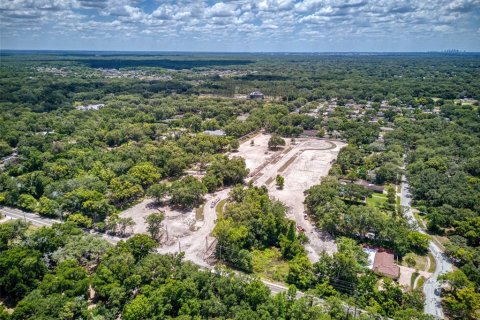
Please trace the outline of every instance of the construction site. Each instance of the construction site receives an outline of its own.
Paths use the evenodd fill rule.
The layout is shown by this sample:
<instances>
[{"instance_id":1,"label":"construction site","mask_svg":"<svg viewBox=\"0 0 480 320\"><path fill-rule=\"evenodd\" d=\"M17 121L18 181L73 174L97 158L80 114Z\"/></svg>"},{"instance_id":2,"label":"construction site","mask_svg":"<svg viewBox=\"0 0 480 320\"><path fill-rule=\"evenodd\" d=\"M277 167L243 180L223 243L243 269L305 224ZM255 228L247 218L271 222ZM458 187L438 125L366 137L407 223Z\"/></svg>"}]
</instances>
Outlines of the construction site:
<instances>
[{"instance_id":1,"label":"construction site","mask_svg":"<svg viewBox=\"0 0 480 320\"><path fill-rule=\"evenodd\" d=\"M306 247L310 261L317 261L321 252L335 253L337 248L334 241L326 234L317 229L310 220L306 219L304 208L304 191L321 181L322 177L326 176L340 149L346 145L343 141L329 141L313 138L307 138L285 139L286 145L271 151L267 145L271 135L260 133L243 142L236 152L232 152L229 156L239 156L245 159L246 165L250 172L245 182L252 181L257 186L266 185L271 197L284 203L288 209L288 218L295 220L299 231L305 233L309 240ZM225 203L230 189L226 188L220 191L207 195L204 205L200 208L183 211L175 210L167 206L157 206L152 199L147 199L123 212L121 217L132 217L136 223L133 233L147 233L145 218L150 214L159 210L165 212L164 226L165 230L158 253L167 253L184 252L186 259L201 265L208 266L206 258L213 253L215 239L211 236L217 217L217 206ZM277 188L275 181L277 174L285 177L285 183L282 189Z\"/></svg>"}]
</instances>

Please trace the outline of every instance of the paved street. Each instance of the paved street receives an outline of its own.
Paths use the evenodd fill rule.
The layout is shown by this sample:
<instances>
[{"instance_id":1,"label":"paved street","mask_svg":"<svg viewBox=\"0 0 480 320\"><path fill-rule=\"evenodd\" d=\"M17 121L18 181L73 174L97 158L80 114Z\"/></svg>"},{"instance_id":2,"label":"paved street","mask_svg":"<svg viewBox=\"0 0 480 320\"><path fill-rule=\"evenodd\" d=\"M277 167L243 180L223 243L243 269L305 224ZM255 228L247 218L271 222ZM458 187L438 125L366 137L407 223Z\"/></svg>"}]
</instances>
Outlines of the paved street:
<instances>
[{"instance_id":1,"label":"paved street","mask_svg":"<svg viewBox=\"0 0 480 320\"><path fill-rule=\"evenodd\" d=\"M0 208L0 212L6 216L15 219L19 219L23 220L27 222L31 222L35 226L50 226L56 223L61 223L60 220L51 219L42 217L37 214L26 212L18 209L1 206Z\"/></svg>"},{"instance_id":2,"label":"paved street","mask_svg":"<svg viewBox=\"0 0 480 320\"><path fill-rule=\"evenodd\" d=\"M32 225L39 227L47 226L51 226L55 223L62 223L62 220L52 219L40 216L38 214L27 212L14 208L7 207L1 206L0 211L4 215L13 219L20 219L32 223ZM111 236L103 233L96 232L92 230L84 230L91 234L95 234L100 236L112 244L115 244L122 239L118 237Z\"/></svg>"},{"instance_id":3,"label":"paved street","mask_svg":"<svg viewBox=\"0 0 480 320\"><path fill-rule=\"evenodd\" d=\"M453 266L439 247L431 240L428 248L434 257L436 262L436 268L429 279L424 283L423 290L426 299L425 304L424 312L438 318L443 319L444 315L441 303L440 290L440 284L438 281L438 276L452 270ZM409 191L409 186L405 176L402 176L401 193L401 205L404 209L404 213L407 218L416 223L416 221L411 208L411 195ZM423 229L417 226L417 228L421 233L426 233Z\"/></svg>"}]
</instances>

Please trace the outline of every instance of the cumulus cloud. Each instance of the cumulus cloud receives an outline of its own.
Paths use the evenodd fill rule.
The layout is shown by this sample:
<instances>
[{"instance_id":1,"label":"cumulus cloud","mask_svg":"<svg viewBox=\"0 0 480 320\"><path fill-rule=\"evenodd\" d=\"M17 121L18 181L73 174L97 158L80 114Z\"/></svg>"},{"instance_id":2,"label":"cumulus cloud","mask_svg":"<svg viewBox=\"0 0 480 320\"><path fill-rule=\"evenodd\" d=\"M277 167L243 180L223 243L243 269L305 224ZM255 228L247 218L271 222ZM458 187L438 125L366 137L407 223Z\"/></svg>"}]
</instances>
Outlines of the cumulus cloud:
<instances>
[{"instance_id":1,"label":"cumulus cloud","mask_svg":"<svg viewBox=\"0 0 480 320\"><path fill-rule=\"evenodd\" d=\"M206 12L206 16L209 17L228 17L233 16L235 15L236 5L232 3L217 2L219 3L215 3L212 7L207 8Z\"/></svg>"},{"instance_id":2,"label":"cumulus cloud","mask_svg":"<svg viewBox=\"0 0 480 320\"><path fill-rule=\"evenodd\" d=\"M71 38L102 39L113 37L119 30L145 43L166 38L185 42L218 40L224 43L238 39L287 46L290 41L296 42L301 41L315 43L316 39L323 38L332 43L341 38L353 41L388 39L394 34L396 39L411 41L413 37L437 37L455 35L466 42L477 39L480 26L480 0L438 0L434 1L412 0L391 1L387 0L234 0L211 1L203 0L11 0L0 2L0 25L7 35L5 44L14 43L21 34L26 39L34 36L54 39L60 35Z\"/></svg>"}]
</instances>

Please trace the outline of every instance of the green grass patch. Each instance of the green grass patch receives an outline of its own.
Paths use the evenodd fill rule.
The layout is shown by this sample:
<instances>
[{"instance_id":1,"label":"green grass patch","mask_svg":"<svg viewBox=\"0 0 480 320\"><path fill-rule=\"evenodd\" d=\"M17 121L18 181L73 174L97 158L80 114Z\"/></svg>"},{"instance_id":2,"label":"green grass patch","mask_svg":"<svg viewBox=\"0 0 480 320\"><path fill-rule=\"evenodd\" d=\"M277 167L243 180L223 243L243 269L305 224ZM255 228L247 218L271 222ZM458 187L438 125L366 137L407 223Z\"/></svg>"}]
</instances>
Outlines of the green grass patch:
<instances>
[{"instance_id":1,"label":"green grass patch","mask_svg":"<svg viewBox=\"0 0 480 320\"><path fill-rule=\"evenodd\" d=\"M420 279L419 277L417 288L422 288L424 284L426 279L424 278L426 277L420 276Z\"/></svg>"},{"instance_id":2,"label":"green grass patch","mask_svg":"<svg viewBox=\"0 0 480 320\"><path fill-rule=\"evenodd\" d=\"M426 268L428 264L427 257L428 256L423 256L415 254L414 255L415 265L412 267L409 266L404 259L400 261L400 265L416 269L424 271L427 271Z\"/></svg>"},{"instance_id":3,"label":"green grass patch","mask_svg":"<svg viewBox=\"0 0 480 320\"><path fill-rule=\"evenodd\" d=\"M217 214L217 219L219 219L223 218L223 209L225 204L227 200L228 199L224 199L220 201L219 201L215 209Z\"/></svg>"},{"instance_id":4,"label":"green grass patch","mask_svg":"<svg viewBox=\"0 0 480 320\"><path fill-rule=\"evenodd\" d=\"M428 271L428 272L433 273L435 271L436 267L436 262L434 257L431 252L430 254L429 252L428 256L430 260L430 267Z\"/></svg>"},{"instance_id":5,"label":"green grass patch","mask_svg":"<svg viewBox=\"0 0 480 320\"><path fill-rule=\"evenodd\" d=\"M420 228L425 229L426 229L426 224L424 218L415 210L413 210L413 214L415 219L420 227Z\"/></svg>"},{"instance_id":6,"label":"green grass patch","mask_svg":"<svg viewBox=\"0 0 480 320\"><path fill-rule=\"evenodd\" d=\"M419 275L420 274L416 272L415 271L412 275L411 279L410 284L411 289L414 289L414 285L416 280Z\"/></svg>"},{"instance_id":7,"label":"green grass patch","mask_svg":"<svg viewBox=\"0 0 480 320\"><path fill-rule=\"evenodd\" d=\"M374 207L381 207L387 203L387 197L382 195L373 194L372 196L367 198L366 201L367 206Z\"/></svg>"},{"instance_id":8,"label":"green grass patch","mask_svg":"<svg viewBox=\"0 0 480 320\"><path fill-rule=\"evenodd\" d=\"M195 209L195 216L196 220L203 221L204 219L204 206L206 205L203 205Z\"/></svg>"},{"instance_id":9,"label":"green grass patch","mask_svg":"<svg viewBox=\"0 0 480 320\"><path fill-rule=\"evenodd\" d=\"M401 199L398 195L396 198L396 212L401 215L403 215L401 204Z\"/></svg>"},{"instance_id":10,"label":"green grass patch","mask_svg":"<svg viewBox=\"0 0 480 320\"><path fill-rule=\"evenodd\" d=\"M253 250L252 255L253 271L260 276L267 279L284 282L288 274L289 267L287 262L283 260L280 250L277 248L272 247L264 250Z\"/></svg>"}]
</instances>

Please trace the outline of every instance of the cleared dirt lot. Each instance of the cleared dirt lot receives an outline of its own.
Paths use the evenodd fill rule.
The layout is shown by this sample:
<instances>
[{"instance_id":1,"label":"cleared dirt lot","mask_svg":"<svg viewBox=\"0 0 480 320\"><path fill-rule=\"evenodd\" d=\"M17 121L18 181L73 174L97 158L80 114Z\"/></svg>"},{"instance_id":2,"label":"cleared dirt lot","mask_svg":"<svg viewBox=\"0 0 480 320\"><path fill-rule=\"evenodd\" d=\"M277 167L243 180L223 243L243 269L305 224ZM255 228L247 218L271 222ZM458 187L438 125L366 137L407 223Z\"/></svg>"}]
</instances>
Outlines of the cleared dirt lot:
<instances>
[{"instance_id":1,"label":"cleared dirt lot","mask_svg":"<svg viewBox=\"0 0 480 320\"><path fill-rule=\"evenodd\" d=\"M313 139L298 139L292 144L291 139L285 139L287 145L276 151L268 150L269 134L259 134L240 145L238 152L231 153L230 156L240 156L244 158L247 166L250 170L250 174L247 180L253 179L255 185L267 185L271 196L283 202L288 208L288 217L296 221L297 225L303 227L309 240L306 247L310 261L317 261L321 252L325 251L331 253L336 252L336 244L328 235L321 232L308 220L304 219L304 191L310 187L320 182L322 177L327 175L333 161L337 156L341 148L347 144L342 142ZM216 215L215 205L219 200L227 198L230 189L225 189L214 194L207 195L203 213L204 220L195 220L195 210L185 211L179 211L166 207L156 207L151 199L147 199L123 212L121 217L132 217L136 223L133 233L146 233L145 217L159 209L166 212L164 224L168 232L168 239L164 236L161 247L156 250L160 253L174 253L184 251L186 259L201 265L206 265L204 258L206 249L213 241L211 233L215 225ZM278 190L275 185L275 178L278 173L285 177L285 185L283 190ZM254 145L250 144L254 139Z\"/></svg>"},{"instance_id":2,"label":"cleared dirt lot","mask_svg":"<svg viewBox=\"0 0 480 320\"><path fill-rule=\"evenodd\" d=\"M211 235L212 230L214 229L217 214L216 213L215 207L212 203L216 204L218 199L223 199L227 198L230 189L225 189L208 196L207 194L203 212L204 216L204 221L199 221L194 225L199 227L196 230L183 233L176 233L176 236L156 250L157 252L165 254L166 253L176 253L180 251L185 252L185 259L192 261L201 266L208 266L208 265L204 258L207 247L211 245L214 239ZM192 218L196 218L194 214Z\"/></svg>"},{"instance_id":3,"label":"cleared dirt lot","mask_svg":"<svg viewBox=\"0 0 480 320\"><path fill-rule=\"evenodd\" d=\"M412 289L411 286L411 279L412 275L417 271L415 269L403 266L399 266L400 270L400 276L398 280L398 283L403 286L407 288ZM424 271L419 270L421 271L418 271L419 275L422 276L427 279L431 277L431 273Z\"/></svg>"},{"instance_id":4,"label":"cleared dirt lot","mask_svg":"<svg viewBox=\"0 0 480 320\"><path fill-rule=\"evenodd\" d=\"M242 143L239 148L237 152L233 152L230 156L239 156L244 158L246 163L246 167L252 172L256 169L271 157L278 152L275 152L268 150L268 140L272 137L268 134L258 134L252 138ZM252 140L254 141L254 145L250 145ZM287 145L291 142L286 139Z\"/></svg>"},{"instance_id":5,"label":"cleared dirt lot","mask_svg":"<svg viewBox=\"0 0 480 320\"><path fill-rule=\"evenodd\" d=\"M132 217L136 224L133 229L133 233L147 233L147 227L144 219L150 214L156 212L161 211L165 212L165 219L163 223L166 228L166 233L162 240L162 245L168 246L177 243L179 238L180 239L192 234L202 226L204 222L195 220L195 210L189 210L184 211L174 210L167 206L157 206L152 199L146 199L136 205L122 212L120 216L123 217Z\"/></svg>"},{"instance_id":6,"label":"cleared dirt lot","mask_svg":"<svg viewBox=\"0 0 480 320\"><path fill-rule=\"evenodd\" d=\"M325 251L329 253L337 252L336 243L326 234L320 231L308 220L304 218L305 211L303 202L305 197L304 191L314 185L320 183L322 177L326 176L331 166L331 162L336 158L340 149L347 144L337 141L329 141L314 139L296 139L296 143L293 146L290 142L282 151L277 151L282 154L278 159L274 156L274 160L269 163L260 171L254 184L259 186L263 184L267 186L271 195L285 204L288 208L288 217L295 220L298 226L303 227L310 242L306 246L309 257L312 261L317 261L321 252ZM285 180L285 184L283 190L276 189L275 178L277 174L284 176ZM248 152L245 152L245 158L249 157ZM260 151L256 150L254 152L258 153Z\"/></svg>"}]
</instances>

